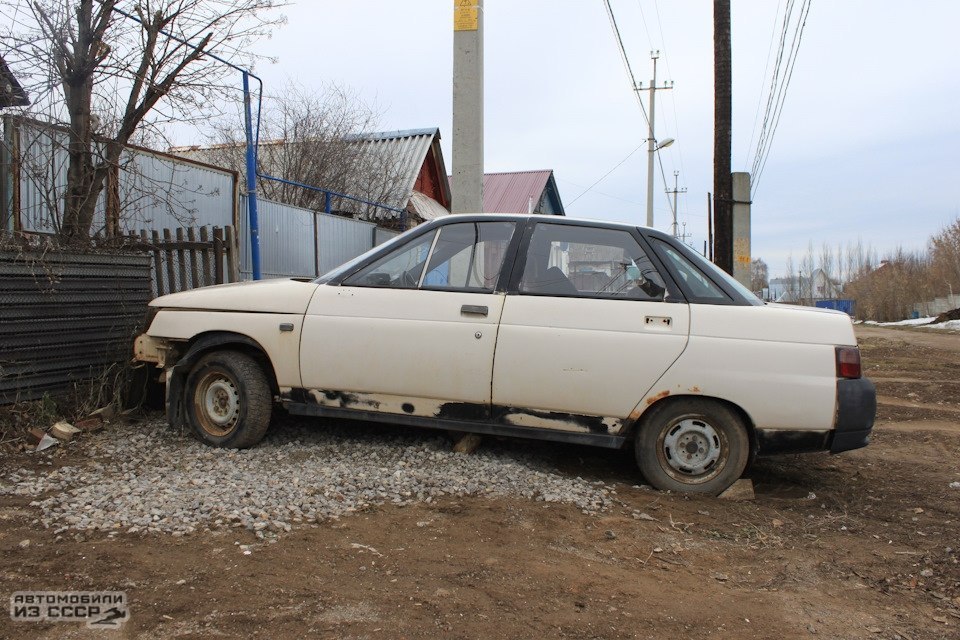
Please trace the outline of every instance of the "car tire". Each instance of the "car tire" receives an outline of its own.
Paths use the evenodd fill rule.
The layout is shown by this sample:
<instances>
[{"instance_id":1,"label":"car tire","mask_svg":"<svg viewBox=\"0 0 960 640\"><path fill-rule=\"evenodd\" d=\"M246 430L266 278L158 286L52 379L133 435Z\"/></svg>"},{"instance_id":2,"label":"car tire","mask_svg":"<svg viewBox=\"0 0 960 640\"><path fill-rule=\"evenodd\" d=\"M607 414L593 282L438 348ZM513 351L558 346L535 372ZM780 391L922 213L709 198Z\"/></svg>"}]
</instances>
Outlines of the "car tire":
<instances>
[{"instance_id":1,"label":"car tire","mask_svg":"<svg viewBox=\"0 0 960 640\"><path fill-rule=\"evenodd\" d=\"M635 436L635 456L641 472L649 483L660 490L718 495L739 479L749 461L750 453L749 437L743 420L732 410L723 404L706 399L695 398L669 401L651 409L649 415L645 416Z\"/></svg>"},{"instance_id":2,"label":"car tire","mask_svg":"<svg viewBox=\"0 0 960 640\"><path fill-rule=\"evenodd\" d=\"M187 377L184 393L184 405L187 422L195 436L205 443L216 447L231 448L246 448L256 445L264 436L270 424L272 405L272 394L267 377L260 364L250 356L237 351L218 351L203 356L193 367Z\"/></svg>"}]
</instances>

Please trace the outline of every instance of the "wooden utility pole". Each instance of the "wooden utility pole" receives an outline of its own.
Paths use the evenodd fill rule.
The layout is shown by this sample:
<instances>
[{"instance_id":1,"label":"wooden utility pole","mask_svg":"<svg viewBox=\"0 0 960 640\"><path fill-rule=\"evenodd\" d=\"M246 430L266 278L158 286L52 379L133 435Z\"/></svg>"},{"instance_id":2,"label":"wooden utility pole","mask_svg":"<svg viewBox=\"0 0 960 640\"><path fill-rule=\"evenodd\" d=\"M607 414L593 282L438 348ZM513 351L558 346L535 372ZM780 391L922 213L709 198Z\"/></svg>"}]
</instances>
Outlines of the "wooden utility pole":
<instances>
[{"instance_id":1,"label":"wooden utility pole","mask_svg":"<svg viewBox=\"0 0 960 640\"><path fill-rule=\"evenodd\" d=\"M732 126L732 95L730 7L730 0L714 0L715 126L714 151L714 262L727 273L733 274L733 236L731 154Z\"/></svg>"}]
</instances>

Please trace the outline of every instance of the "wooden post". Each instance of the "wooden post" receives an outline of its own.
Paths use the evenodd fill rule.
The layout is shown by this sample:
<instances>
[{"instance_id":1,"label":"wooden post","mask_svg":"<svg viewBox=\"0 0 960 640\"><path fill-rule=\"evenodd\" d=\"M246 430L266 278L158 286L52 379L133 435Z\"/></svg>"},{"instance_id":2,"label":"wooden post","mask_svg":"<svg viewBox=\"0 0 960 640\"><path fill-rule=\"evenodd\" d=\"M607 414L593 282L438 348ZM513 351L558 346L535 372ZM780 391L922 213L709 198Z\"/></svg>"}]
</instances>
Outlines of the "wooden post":
<instances>
[{"instance_id":1,"label":"wooden post","mask_svg":"<svg viewBox=\"0 0 960 640\"><path fill-rule=\"evenodd\" d=\"M213 234L214 265L215 279L216 284L224 284L224 279L223 258L224 258L223 235L223 230L219 227L213 227Z\"/></svg>"},{"instance_id":2,"label":"wooden post","mask_svg":"<svg viewBox=\"0 0 960 640\"><path fill-rule=\"evenodd\" d=\"M183 227L176 228L176 239L177 243L176 247L179 272L179 277L180 291L185 291L189 289L186 261L185 242Z\"/></svg>"},{"instance_id":3,"label":"wooden post","mask_svg":"<svg viewBox=\"0 0 960 640\"><path fill-rule=\"evenodd\" d=\"M153 289L154 297L161 295L159 289L159 278L156 258L156 254L151 250L151 254L153 254L153 263L151 282ZM142 250L147 251L150 246L148 233L146 229L142 229L139 233L139 240L142 246Z\"/></svg>"},{"instance_id":4,"label":"wooden post","mask_svg":"<svg viewBox=\"0 0 960 640\"><path fill-rule=\"evenodd\" d=\"M162 246L164 250L164 258L166 263L168 294L175 292L177 287L172 253L171 254L172 237L170 229L166 228L163 231L163 242Z\"/></svg>"},{"instance_id":5,"label":"wooden post","mask_svg":"<svg viewBox=\"0 0 960 640\"><path fill-rule=\"evenodd\" d=\"M229 282L237 282L240 280L238 258L238 246L233 226L226 226L224 230L225 234L226 254Z\"/></svg>"},{"instance_id":6,"label":"wooden post","mask_svg":"<svg viewBox=\"0 0 960 640\"><path fill-rule=\"evenodd\" d=\"M203 283L205 287L213 283L211 279L210 260L210 248L211 244L207 226L202 226L200 229L200 241L202 245L201 251L203 274Z\"/></svg>"},{"instance_id":7,"label":"wooden post","mask_svg":"<svg viewBox=\"0 0 960 640\"><path fill-rule=\"evenodd\" d=\"M196 233L195 228L191 227L187 229L187 237L189 245L190 266L191 276L191 283L193 288L198 288L201 286L199 278L199 270L197 262L198 258L198 254L196 246Z\"/></svg>"},{"instance_id":8,"label":"wooden post","mask_svg":"<svg viewBox=\"0 0 960 640\"><path fill-rule=\"evenodd\" d=\"M715 122L714 145L714 244L715 264L729 274L733 273L732 181L731 168L732 122L732 94L730 0L714 0L714 70Z\"/></svg>"}]
</instances>

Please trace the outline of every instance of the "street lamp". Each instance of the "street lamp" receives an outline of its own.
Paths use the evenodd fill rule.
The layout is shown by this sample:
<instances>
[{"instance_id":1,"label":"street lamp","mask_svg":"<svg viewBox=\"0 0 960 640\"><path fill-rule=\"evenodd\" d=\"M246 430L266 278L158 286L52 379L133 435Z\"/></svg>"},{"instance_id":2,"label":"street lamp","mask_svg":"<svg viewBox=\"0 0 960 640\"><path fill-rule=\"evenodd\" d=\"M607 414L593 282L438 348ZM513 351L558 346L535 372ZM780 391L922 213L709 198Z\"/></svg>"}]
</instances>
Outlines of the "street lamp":
<instances>
[{"instance_id":1,"label":"street lamp","mask_svg":"<svg viewBox=\"0 0 960 640\"><path fill-rule=\"evenodd\" d=\"M653 138L652 121L651 117L650 134L648 141L648 165L647 188L647 220L646 225L652 228L654 223L653 208L653 194L655 153L660 150L670 146L676 141L672 138L667 138L659 143Z\"/></svg>"}]
</instances>

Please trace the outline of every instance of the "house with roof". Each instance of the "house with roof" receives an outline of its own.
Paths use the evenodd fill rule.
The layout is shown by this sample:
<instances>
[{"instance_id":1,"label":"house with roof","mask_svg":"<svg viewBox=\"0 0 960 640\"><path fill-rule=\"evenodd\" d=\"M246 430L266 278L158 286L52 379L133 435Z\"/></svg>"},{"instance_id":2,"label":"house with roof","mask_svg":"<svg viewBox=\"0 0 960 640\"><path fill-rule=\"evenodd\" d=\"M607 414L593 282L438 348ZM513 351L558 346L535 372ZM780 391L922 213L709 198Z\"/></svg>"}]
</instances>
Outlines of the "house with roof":
<instances>
[{"instance_id":1,"label":"house with roof","mask_svg":"<svg viewBox=\"0 0 960 640\"><path fill-rule=\"evenodd\" d=\"M19 106L28 106L30 102L26 93L9 68L2 56L0 56L0 108L5 108Z\"/></svg>"},{"instance_id":2,"label":"house with roof","mask_svg":"<svg viewBox=\"0 0 960 640\"><path fill-rule=\"evenodd\" d=\"M553 170L530 170L525 171L484 173L483 181L483 213L506 213L525 214L530 213L548 215L566 215L554 175Z\"/></svg>"},{"instance_id":3,"label":"house with roof","mask_svg":"<svg viewBox=\"0 0 960 640\"><path fill-rule=\"evenodd\" d=\"M384 203L405 211L407 216L403 225L408 228L450 213L451 193L444 160L441 149L439 128L427 128L385 132L357 134L349 137L349 141L359 146L365 157L377 159L391 170L397 183ZM373 219L383 223L384 217L373 212ZM363 220L371 217L360 215Z\"/></svg>"},{"instance_id":4,"label":"house with roof","mask_svg":"<svg viewBox=\"0 0 960 640\"><path fill-rule=\"evenodd\" d=\"M812 304L819 300L836 299L842 297L842 287L838 281L829 277L823 269L817 268L809 275L802 274L788 277L774 278L770 279L766 299L776 302L794 304L806 302Z\"/></svg>"},{"instance_id":5,"label":"house with roof","mask_svg":"<svg viewBox=\"0 0 960 640\"><path fill-rule=\"evenodd\" d=\"M258 148L261 197L275 202L371 221L388 228L407 228L450 213L451 194L441 147L439 127L430 128L351 134L340 140L279 140L261 141ZM176 155L230 169L242 174L245 172L244 145L239 143L182 147L170 149ZM327 199L324 189L334 193Z\"/></svg>"}]
</instances>

